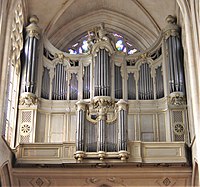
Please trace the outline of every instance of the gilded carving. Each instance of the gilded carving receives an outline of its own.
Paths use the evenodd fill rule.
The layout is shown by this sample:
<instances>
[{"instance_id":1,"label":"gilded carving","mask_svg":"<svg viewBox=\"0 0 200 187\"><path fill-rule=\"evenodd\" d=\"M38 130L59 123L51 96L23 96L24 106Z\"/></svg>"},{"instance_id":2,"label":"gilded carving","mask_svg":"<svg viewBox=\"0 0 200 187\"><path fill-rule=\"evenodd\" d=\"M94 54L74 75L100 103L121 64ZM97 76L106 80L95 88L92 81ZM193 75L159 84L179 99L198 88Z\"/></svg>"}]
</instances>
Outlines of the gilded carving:
<instances>
[{"instance_id":1,"label":"gilded carving","mask_svg":"<svg viewBox=\"0 0 200 187\"><path fill-rule=\"evenodd\" d=\"M77 161L82 161L85 155L86 154L82 151L76 151L75 155L75 159L79 160Z\"/></svg>"},{"instance_id":2,"label":"gilded carving","mask_svg":"<svg viewBox=\"0 0 200 187\"><path fill-rule=\"evenodd\" d=\"M182 92L174 92L170 94L169 99L169 104L177 106L184 105L186 104L186 100L185 97Z\"/></svg>"},{"instance_id":3,"label":"gilded carving","mask_svg":"<svg viewBox=\"0 0 200 187\"><path fill-rule=\"evenodd\" d=\"M108 112L109 109L114 107L114 102L110 97L104 96L97 96L99 97L95 97L93 103L94 109L96 109L99 114L99 115L103 115Z\"/></svg>"},{"instance_id":4,"label":"gilded carving","mask_svg":"<svg viewBox=\"0 0 200 187\"><path fill-rule=\"evenodd\" d=\"M101 161L104 160L104 159L106 155L107 154L103 151L99 151L98 154Z\"/></svg>"},{"instance_id":5,"label":"gilded carving","mask_svg":"<svg viewBox=\"0 0 200 187\"><path fill-rule=\"evenodd\" d=\"M126 151L119 151L119 156L122 161L126 161L128 159L129 155L130 154Z\"/></svg>"},{"instance_id":6,"label":"gilded carving","mask_svg":"<svg viewBox=\"0 0 200 187\"><path fill-rule=\"evenodd\" d=\"M22 94L20 98L19 104L22 105L30 107L32 105L36 105L38 102L37 98L34 94L27 92L26 92Z\"/></svg>"}]
</instances>

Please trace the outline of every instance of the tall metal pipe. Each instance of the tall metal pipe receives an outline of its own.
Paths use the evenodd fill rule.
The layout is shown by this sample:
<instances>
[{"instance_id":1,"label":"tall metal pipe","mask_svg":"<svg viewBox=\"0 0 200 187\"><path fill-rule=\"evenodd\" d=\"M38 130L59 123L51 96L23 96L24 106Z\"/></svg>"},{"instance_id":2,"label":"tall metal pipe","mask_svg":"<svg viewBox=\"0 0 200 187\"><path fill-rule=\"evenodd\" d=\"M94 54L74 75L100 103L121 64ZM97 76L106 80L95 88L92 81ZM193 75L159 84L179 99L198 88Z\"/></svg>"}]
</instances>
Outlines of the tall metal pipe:
<instances>
[{"instance_id":1,"label":"tall metal pipe","mask_svg":"<svg viewBox=\"0 0 200 187\"><path fill-rule=\"evenodd\" d=\"M174 81L175 91L179 91L179 74L178 67L177 50L177 46L176 37L172 36L171 38L172 42L172 47L173 51L172 53L173 61L176 63L173 63L174 69Z\"/></svg>"},{"instance_id":2,"label":"tall metal pipe","mask_svg":"<svg viewBox=\"0 0 200 187\"><path fill-rule=\"evenodd\" d=\"M181 42L179 37L180 35L180 29L178 25L176 23L176 18L172 17L174 16L169 16L167 18L166 17L167 25L165 29L164 30L165 37L168 48L168 66L170 70L168 76L170 89L170 93L175 92L184 92L182 85L184 85L183 76L183 70L182 51L182 47Z\"/></svg>"},{"instance_id":3,"label":"tall metal pipe","mask_svg":"<svg viewBox=\"0 0 200 187\"><path fill-rule=\"evenodd\" d=\"M107 60L107 53L105 49L104 51L104 96L107 96L108 95L107 90L107 85L108 87L107 83L108 71L107 66L108 60L107 62L108 58Z\"/></svg>"},{"instance_id":4,"label":"tall metal pipe","mask_svg":"<svg viewBox=\"0 0 200 187\"><path fill-rule=\"evenodd\" d=\"M35 93L35 89L34 91L35 87L34 85L35 83L35 79L34 81L35 77L35 71L37 67L36 64L36 41L37 43L36 38L33 38L33 43L32 52L33 50L32 55L31 63L32 61L31 68L31 72L30 85L31 83L30 87L31 91L29 92L34 93Z\"/></svg>"},{"instance_id":5,"label":"tall metal pipe","mask_svg":"<svg viewBox=\"0 0 200 187\"><path fill-rule=\"evenodd\" d=\"M23 75L21 76L26 78L23 79L22 77L22 82L24 80L25 82L21 84L25 86L24 87L22 90L24 92L30 92L34 94L35 94L36 87L36 76L35 72L37 67L36 59L37 49L37 41L39 40L39 36L40 30L38 26L37 27L38 19L36 16L34 16L30 18L30 23L26 28L27 35L26 33L25 49L24 53L25 57L25 63L22 69Z\"/></svg>"},{"instance_id":6,"label":"tall metal pipe","mask_svg":"<svg viewBox=\"0 0 200 187\"><path fill-rule=\"evenodd\" d=\"M77 109L77 117L76 134L76 158L77 156L78 160L82 160L83 158L84 153L85 149L85 114L86 106L85 102L81 101L79 101L76 103Z\"/></svg>"},{"instance_id":7,"label":"tall metal pipe","mask_svg":"<svg viewBox=\"0 0 200 187\"><path fill-rule=\"evenodd\" d=\"M148 64L146 62L146 76L147 74L146 78L147 76L146 81L146 99L149 100L150 99L150 95L149 82L151 77L150 76L150 69Z\"/></svg>"},{"instance_id":8,"label":"tall metal pipe","mask_svg":"<svg viewBox=\"0 0 200 187\"><path fill-rule=\"evenodd\" d=\"M124 100L120 99L117 103L118 109L118 151L127 151L127 137L128 139L127 134L127 104Z\"/></svg>"}]
</instances>

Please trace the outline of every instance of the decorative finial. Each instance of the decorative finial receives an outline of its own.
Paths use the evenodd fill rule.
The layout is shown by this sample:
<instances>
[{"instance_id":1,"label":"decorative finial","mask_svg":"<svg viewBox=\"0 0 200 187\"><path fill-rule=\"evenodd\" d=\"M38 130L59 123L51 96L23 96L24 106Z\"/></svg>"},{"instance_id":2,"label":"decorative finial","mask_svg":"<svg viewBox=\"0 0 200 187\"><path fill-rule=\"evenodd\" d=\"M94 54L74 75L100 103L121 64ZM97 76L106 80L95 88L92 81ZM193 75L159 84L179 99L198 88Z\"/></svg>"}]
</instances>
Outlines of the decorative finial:
<instances>
[{"instance_id":1,"label":"decorative finial","mask_svg":"<svg viewBox=\"0 0 200 187\"><path fill-rule=\"evenodd\" d=\"M173 15L168 15L166 19L166 22L170 24L176 24L176 17L172 16Z\"/></svg>"},{"instance_id":2,"label":"decorative finial","mask_svg":"<svg viewBox=\"0 0 200 187\"><path fill-rule=\"evenodd\" d=\"M29 37L34 37L38 39L39 39L40 28L39 28L37 24L39 21L38 17L35 15L31 16L29 19L30 23L26 28L28 38Z\"/></svg>"},{"instance_id":3,"label":"decorative finial","mask_svg":"<svg viewBox=\"0 0 200 187\"><path fill-rule=\"evenodd\" d=\"M39 21L38 17L35 15L31 16L29 19L30 23L35 23L36 25Z\"/></svg>"}]
</instances>

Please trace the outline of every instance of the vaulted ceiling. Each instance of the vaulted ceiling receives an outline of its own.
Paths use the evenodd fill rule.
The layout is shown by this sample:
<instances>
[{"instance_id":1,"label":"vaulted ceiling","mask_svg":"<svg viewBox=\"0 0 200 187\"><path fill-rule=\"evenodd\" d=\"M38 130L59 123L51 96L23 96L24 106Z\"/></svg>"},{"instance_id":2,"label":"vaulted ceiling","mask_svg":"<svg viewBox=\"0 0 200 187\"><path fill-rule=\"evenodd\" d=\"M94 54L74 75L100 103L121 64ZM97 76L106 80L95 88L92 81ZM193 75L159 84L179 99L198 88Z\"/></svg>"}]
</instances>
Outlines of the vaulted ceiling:
<instances>
[{"instance_id":1,"label":"vaulted ceiling","mask_svg":"<svg viewBox=\"0 0 200 187\"><path fill-rule=\"evenodd\" d=\"M53 45L62 50L64 50L69 43L77 37L79 37L91 29L103 23L105 24L105 28L109 31L116 32L123 35L134 43L139 49L145 49L151 46L156 40L160 34L160 30L165 27L165 18L169 15L176 15L177 9L176 0L27 0L29 15L37 15L40 21L39 25L47 37Z\"/></svg>"}]
</instances>

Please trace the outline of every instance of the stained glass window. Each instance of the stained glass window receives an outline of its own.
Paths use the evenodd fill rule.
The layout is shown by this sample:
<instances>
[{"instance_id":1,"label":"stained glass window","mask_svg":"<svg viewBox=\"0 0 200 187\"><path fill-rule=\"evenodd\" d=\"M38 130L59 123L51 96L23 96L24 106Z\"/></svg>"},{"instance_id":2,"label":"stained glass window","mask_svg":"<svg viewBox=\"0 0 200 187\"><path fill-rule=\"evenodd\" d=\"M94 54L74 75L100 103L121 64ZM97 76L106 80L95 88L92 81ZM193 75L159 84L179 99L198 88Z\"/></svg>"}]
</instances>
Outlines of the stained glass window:
<instances>
[{"instance_id":1,"label":"stained glass window","mask_svg":"<svg viewBox=\"0 0 200 187\"><path fill-rule=\"evenodd\" d=\"M115 45L116 51L119 51L124 53L128 55L131 55L139 51L138 50L138 49L134 47L133 43L121 35L117 33L110 32L109 34L108 32L108 37L110 38ZM82 37L67 49L67 52L71 54L81 54L88 53L89 51L89 41L91 36L94 37L95 37L95 34L92 32L87 34ZM90 41L91 44L94 44L93 41Z\"/></svg>"}]
</instances>

